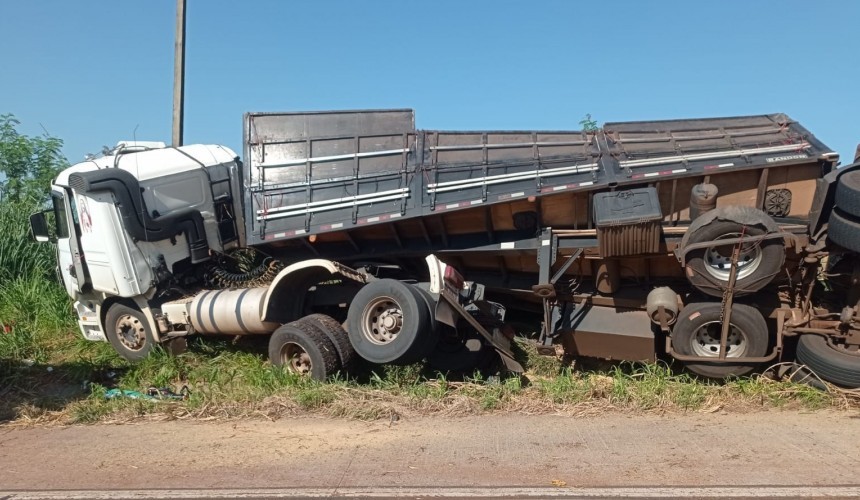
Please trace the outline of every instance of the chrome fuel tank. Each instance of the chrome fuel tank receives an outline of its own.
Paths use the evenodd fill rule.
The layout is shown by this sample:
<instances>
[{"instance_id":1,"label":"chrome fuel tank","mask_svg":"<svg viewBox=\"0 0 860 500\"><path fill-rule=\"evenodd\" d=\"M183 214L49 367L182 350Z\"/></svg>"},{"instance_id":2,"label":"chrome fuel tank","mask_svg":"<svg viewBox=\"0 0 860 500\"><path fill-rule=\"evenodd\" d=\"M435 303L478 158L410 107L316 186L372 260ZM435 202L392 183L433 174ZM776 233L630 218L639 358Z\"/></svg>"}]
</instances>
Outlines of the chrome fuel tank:
<instances>
[{"instance_id":1,"label":"chrome fuel tank","mask_svg":"<svg viewBox=\"0 0 860 500\"><path fill-rule=\"evenodd\" d=\"M278 323L266 322L262 320L264 303L267 287L245 289L225 290L208 290L200 293L192 300L188 308L189 319L194 328L198 333L209 334L228 334L232 335L253 334L267 334L273 332L279 325Z\"/></svg>"}]
</instances>

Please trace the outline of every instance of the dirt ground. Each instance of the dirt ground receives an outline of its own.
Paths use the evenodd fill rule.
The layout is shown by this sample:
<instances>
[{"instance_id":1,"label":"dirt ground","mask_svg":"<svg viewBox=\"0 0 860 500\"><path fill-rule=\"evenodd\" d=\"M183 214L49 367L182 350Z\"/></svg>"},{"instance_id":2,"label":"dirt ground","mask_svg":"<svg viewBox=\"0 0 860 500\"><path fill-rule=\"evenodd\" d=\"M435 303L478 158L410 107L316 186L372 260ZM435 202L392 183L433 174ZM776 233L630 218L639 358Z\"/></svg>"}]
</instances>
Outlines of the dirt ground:
<instances>
[{"instance_id":1,"label":"dirt ground","mask_svg":"<svg viewBox=\"0 0 860 500\"><path fill-rule=\"evenodd\" d=\"M627 416L620 414L583 418L552 416L502 415L451 419L438 417L366 423L318 418L225 422L152 422L136 424L33 428L0 427L0 490L41 489L234 488L448 486L542 486L561 485L586 487L622 486L860 485L860 412L803 413L772 411L741 415L696 413L665 416Z\"/></svg>"}]
</instances>

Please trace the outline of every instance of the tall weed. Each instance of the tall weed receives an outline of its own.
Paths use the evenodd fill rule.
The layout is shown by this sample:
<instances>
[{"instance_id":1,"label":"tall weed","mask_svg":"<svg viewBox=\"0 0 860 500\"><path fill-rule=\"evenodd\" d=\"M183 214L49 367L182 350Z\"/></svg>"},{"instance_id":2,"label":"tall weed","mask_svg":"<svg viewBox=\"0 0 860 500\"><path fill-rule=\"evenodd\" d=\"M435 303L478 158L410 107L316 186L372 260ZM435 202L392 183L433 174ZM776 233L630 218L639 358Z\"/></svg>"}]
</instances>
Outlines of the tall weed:
<instances>
[{"instance_id":1,"label":"tall weed","mask_svg":"<svg viewBox=\"0 0 860 500\"><path fill-rule=\"evenodd\" d=\"M7 361L22 360L42 362L49 358L58 343L64 343L74 325L69 298L56 279L55 249L53 245L36 243L29 238L29 214L40 209L40 205L33 201L14 201L5 200L0 203L0 358Z\"/></svg>"}]
</instances>

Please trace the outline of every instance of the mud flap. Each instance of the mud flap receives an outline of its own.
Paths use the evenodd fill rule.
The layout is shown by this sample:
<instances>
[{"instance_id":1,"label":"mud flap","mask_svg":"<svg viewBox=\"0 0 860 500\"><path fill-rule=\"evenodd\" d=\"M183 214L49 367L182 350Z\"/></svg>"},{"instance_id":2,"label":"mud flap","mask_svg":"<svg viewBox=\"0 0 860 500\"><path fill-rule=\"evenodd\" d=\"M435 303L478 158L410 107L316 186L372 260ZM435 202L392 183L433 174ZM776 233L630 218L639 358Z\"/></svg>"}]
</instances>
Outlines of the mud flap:
<instances>
[{"instance_id":1,"label":"mud flap","mask_svg":"<svg viewBox=\"0 0 860 500\"><path fill-rule=\"evenodd\" d=\"M513 373L522 374L526 370L514 358L510 341L500 333L490 333L470 314L459 303L457 296L447 289L441 289L440 296L443 300L437 301L435 312L435 320L456 328L458 316L464 318L498 353L507 370Z\"/></svg>"}]
</instances>

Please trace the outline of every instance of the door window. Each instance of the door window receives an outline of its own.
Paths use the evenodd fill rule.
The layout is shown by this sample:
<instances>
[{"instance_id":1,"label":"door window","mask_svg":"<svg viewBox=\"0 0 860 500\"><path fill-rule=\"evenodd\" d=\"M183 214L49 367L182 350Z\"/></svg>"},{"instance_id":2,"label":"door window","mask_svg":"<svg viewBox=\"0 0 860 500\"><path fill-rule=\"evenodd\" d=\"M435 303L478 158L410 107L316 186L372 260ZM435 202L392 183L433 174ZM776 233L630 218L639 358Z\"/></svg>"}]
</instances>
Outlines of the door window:
<instances>
[{"instance_id":1,"label":"door window","mask_svg":"<svg viewBox=\"0 0 860 500\"><path fill-rule=\"evenodd\" d=\"M59 193L52 193L52 198L56 236L58 239L67 238L69 237L68 215L66 210L66 206L64 202L64 196Z\"/></svg>"}]
</instances>

